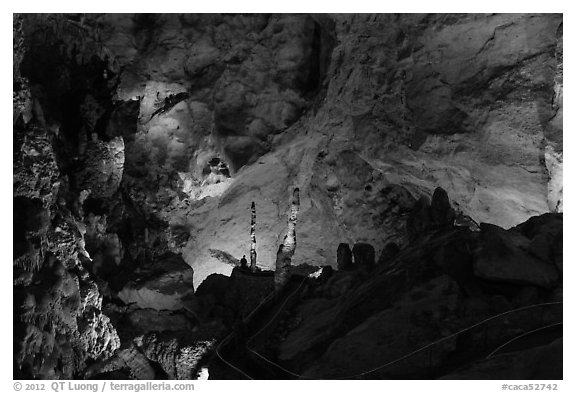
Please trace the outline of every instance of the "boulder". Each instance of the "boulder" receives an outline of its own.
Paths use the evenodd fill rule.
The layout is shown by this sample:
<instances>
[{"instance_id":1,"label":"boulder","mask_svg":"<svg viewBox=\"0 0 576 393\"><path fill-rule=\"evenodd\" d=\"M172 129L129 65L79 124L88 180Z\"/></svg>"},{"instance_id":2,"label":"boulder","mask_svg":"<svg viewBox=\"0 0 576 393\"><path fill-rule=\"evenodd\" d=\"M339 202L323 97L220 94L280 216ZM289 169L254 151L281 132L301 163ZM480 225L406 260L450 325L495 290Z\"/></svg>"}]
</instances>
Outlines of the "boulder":
<instances>
[{"instance_id":1,"label":"boulder","mask_svg":"<svg viewBox=\"0 0 576 393\"><path fill-rule=\"evenodd\" d=\"M386 263L395 257L400 252L400 248L396 243L392 242L389 242L384 248L378 260L378 265Z\"/></svg>"},{"instance_id":2,"label":"boulder","mask_svg":"<svg viewBox=\"0 0 576 393\"><path fill-rule=\"evenodd\" d=\"M560 213L550 213L539 216L534 216L527 221L514 228L531 240L528 248L528 252L544 261L553 262L561 272L563 264L563 215Z\"/></svg>"},{"instance_id":3,"label":"boulder","mask_svg":"<svg viewBox=\"0 0 576 393\"><path fill-rule=\"evenodd\" d=\"M539 287L552 288L558 284L559 276L557 268L549 262L544 261L534 256L527 251L530 245L530 239L526 238L522 234L512 230L508 231L491 224L481 224L480 241L479 248L475 251L474 260L474 271L475 275L486 280L527 285L535 285Z\"/></svg>"},{"instance_id":4,"label":"boulder","mask_svg":"<svg viewBox=\"0 0 576 393\"><path fill-rule=\"evenodd\" d=\"M137 347L151 362L156 362L165 373L168 379L190 380L195 378L200 364L204 357L214 349L216 342L213 334L217 332L195 332L185 337L175 335L169 332L165 333L151 333L135 338L133 345Z\"/></svg>"},{"instance_id":5,"label":"boulder","mask_svg":"<svg viewBox=\"0 0 576 393\"><path fill-rule=\"evenodd\" d=\"M375 251L373 246L367 243L356 243L353 247L352 252L354 259L354 264L357 266L362 266L371 267L375 265Z\"/></svg>"},{"instance_id":6,"label":"boulder","mask_svg":"<svg viewBox=\"0 0 576 393\"><path fill-rule=\"evenodd\" d=\"M440 228L448 227L453 225L455 217L455 213L451 206L450 201L448 195L446 191L440 187L437 187L434 192L432 197L432 201L430 207L430 212L431 218L435 227Z\"/></svg>"},{"instance_id":7,"label":"boulder","mask_svg":"<svg viewBox=\"0 0 576 393\"><path fill-rule=\"evenodd\" d=\"M337 264L338 270L343 270L351 267L352 263L353 263L352 258L352 251L347 243L340 243L337 250Z\"/></svg>"}]
</instances>

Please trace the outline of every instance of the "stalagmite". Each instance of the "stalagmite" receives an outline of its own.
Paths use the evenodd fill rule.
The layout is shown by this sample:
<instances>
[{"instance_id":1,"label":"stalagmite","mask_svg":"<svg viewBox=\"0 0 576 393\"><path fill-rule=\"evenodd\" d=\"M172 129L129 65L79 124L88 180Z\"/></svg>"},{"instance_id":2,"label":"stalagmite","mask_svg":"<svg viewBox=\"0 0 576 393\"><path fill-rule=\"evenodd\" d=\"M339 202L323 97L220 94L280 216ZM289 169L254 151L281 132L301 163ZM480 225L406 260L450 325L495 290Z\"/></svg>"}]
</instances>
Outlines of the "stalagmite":
<instances>
[{"instance_id":1,"label":"stalagmite","mask_svg":"<svg viewBox=\"0 0 576 393\"><path fill-rule=\"evenodd\" d=\"M338 270L343 270L351 267L352 263L352 252L349 245L346 243L340 243L337 250L337 262Z\"/></svg>"},{"instance_id":2,"label":"stalagmite","mask_svg":"<svg viewBox=\"0 0 576 393\"><path fill-rule=\"evenodd\" d=\"M293 194L288 222L288 231L284 238L283 244L280 245L277 255L275 277L275 285L276 289L280 288L287 282L289 275L289 269L291 264L291 260L294 254L296 247L296 232L295 230L300 203L299 193L299 189L295 187Z\"/></svg>"},{"instance_id":3,"label":"stalagmite","mask_svg":"<svg viewBox=\"0 0 576 393\"><path fill-rule=\"evenodd\" d=\"M360 242L353 245L352 252L355 266L363 266L371 268L375 265L375 250L373 246L367 243Z\"/></svg>"},{"instance_id":4,"label":"stalagmite","mask_svg":"<svg viewBox=\"0 0 576 393\"><path fill-rule=\"evenodd\" d=\"M293 198L292 198L290 214L288 224L288 231L285 237L284 242L284 253L288 255L291 259L295 251L296 245L296 234L295 230L300 203L299 192L299 188L295 188L293 192Z\"/></svg>"},{"instance_id":5,"label":"stalagmite","mask_svg":"<svg viewBox=\"0 0 576 393\"><path fill-rule=\"evenodd\" d=\"M250 268L253 273L257 270L256 261L257 261L256 244L255 228L256 222L256 213L255 204L256 203L252 202L251 207L251 228L250 235L251 239L250 260Z\"/></svg>"}]
</instances>

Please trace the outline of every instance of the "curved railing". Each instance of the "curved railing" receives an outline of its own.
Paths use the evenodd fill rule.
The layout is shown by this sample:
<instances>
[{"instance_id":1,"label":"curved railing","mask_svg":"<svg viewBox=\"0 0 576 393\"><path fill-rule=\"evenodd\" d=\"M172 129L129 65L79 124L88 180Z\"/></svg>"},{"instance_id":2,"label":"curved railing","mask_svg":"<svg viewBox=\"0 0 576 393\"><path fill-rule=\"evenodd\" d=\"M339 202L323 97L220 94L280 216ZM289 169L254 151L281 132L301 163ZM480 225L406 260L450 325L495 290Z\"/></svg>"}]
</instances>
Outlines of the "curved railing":
<instances>
[{"instance_id":1,"label":"curved railing","mask_svg":"<svg viewBox=\"0 0 576 393\"><path fill-rule=\"evenodd\" d=\"M248 379L253 380L255 380L254 379L239 368L235 366L231 363L226 360L221 354L221 350L224 345L228 343L231 337L233 336L234 332L232 332L227 336L225 337L217 347L215 352L217 356L223 363Z\"/></svg>"},{"instance_id":2,"label":"curved railing","mask_svg":"<svg viewBox=\"0 0 576 393\"><path fill-rule=\"evenodd\" d=\"M523 338L528 337L534 334L556 327L563 326L563 321L558 323L550 324L521 334L507 341L503 344L499 346L488 355L487 354L486 359L490 358L499 352L506 347L522 339Z\"/></svg>"},{"instance_id":3,"label":"curved railing","mask_svg":"<svg viewBox=\"0 0 576 393\"><path fill-rule=\"evenodd\" d=\"M407 353L395 359L365 371L358 373L333 379L340 380L355 379L363 377L375 372L383 370L413 357L429 350L429 358L432 358L432 349L446 342L472 330L481 327L485 327L490 321L500 320L512 315L518 314L525 311L548 307L561 306L564 302L545 302L526 306L506 311L484 319L456 332L429 343L413 351ZM267 358L251 347L252 342L273 324L279 322L278 318L292 298L301 290L307 279L303 278L297 288L287 296L269 321L246 341L245 347L250 353L263 362L274 367L287 375L300 379L320 379L299 374L287 369L281 365ZM489 358L506 346L519 339L535 332L554 326L560 326L562 322L550 324L521 334L511 339L500 345L486 357ZM222 346L226 344L235 332L233 332L226 337L218 347L216 351L217 355L224 363L249 379L254 379L239 368L233 365L224 359L219 352ZM271 293L268 297L263 300L249 315L245 320L249 319L259 311L276 293Z\"/></svg>"},{"instance_id":4,"label":"curved railing","mask_svg":"<svg viewBox=\"0 0 576 393\"><path fill-rule=\"evenodd\" d=\"M417 349L395 359L363 372L336 378L337 380L356 379L387 368L413 357L461 335L479 327L483 327L490 322L496 320L525 311L539 308L557 306L562 305L562 302L547 302L526 306L503 312L482 320L456 332L427 344ZM246 344L246 349L259 359L289 375L301 379L318 379L293 372L265 357L249 346L256 336L268 326L266 326L248 340ZM488 356L488 358L513 341L521 338L540 330L561 324L561 322L535 329L524 333L501 345ZM274 316L275 319L284 310L280 310Z\"/></svg>"},{"instance_id":5,"label":"curved railing","mask_svg":"<svg viewBox=\"0 0 576 393\"><path fill-rule=\"evenodd\" d=\"M238 332L233 331L225 337L216 348L215 352L217 356L223 363L248 379L253 380L253 378L245 372L225 359L221 353L223 347L228 344L232 337ZM268 305L267 303L272 302L274 298L281 295L281 292L273 291L264 298L260 302L249 314L242 319L242 323L245 325L249 324L256 314ZM303 286L307 278L303 277L298 287L285 298L284 301L277 310L278 310L264 327L259 330L255 335L251 336L251 338L258 335L275 321L278 316L284 309L290 299L299 292L299 291Z\"/></svg>"}]
</instances>

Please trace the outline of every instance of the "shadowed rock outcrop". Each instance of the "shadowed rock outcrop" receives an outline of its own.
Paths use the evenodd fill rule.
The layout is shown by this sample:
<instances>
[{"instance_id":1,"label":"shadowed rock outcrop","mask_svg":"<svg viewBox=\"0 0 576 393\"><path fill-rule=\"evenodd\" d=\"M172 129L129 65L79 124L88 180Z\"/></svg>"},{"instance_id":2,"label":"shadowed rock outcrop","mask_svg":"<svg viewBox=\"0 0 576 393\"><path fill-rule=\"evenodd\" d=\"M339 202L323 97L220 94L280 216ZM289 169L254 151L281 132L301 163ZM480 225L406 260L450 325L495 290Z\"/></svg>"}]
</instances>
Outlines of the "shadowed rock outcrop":
<instances>
[{"instance_id":1,"label":"shadowed rock outcrop","mask_svg":"<svg viewBox=\"0 0 576 393\"><path fill-rule=\"evenodd\" d=\"M352 249L352 253L354 258L354 265L357 266L369 267L373 267L375 263L375 251L373 246L369 244L365 243L355 243Z\"/></svg>"},{"instance_id":2,"label":"shadowed rock outcrop","mask_svg":"<svg viewBox=\"0 0 576 393\"><path fill-rule=\"evenodd\" d=\"M347 243L341 243L338 245L337 256L337 264L338 270L342 270L347 269L351 267L353 262L352 257L352 251Z\"/></svg>"},{"instance_id":3,"label":"shadowed rock outcrop","mask_svg":"<svg viewBox=\"0 0 576 393\"><path fill-rule=\"evenodd\" d=\"M474 267L475 274L486 279L505 282L528 284L549 288L557 285L559 278L559 272L552 253L561 242L561 230L530 239L515 230L505 231L498 227L488 224L481 224L481 232L482 246L477 252ZM543 228L542 233L546 232L548 228Z\"/></svg>"},{"instance_id":4,"label":"shadowed rock outcrop","mask_svg":"<svg viewBox=\"0 0 576 393\"><path fill-rule=\"evenodd\" d=\"M444 228L452 226L454 224L455 214L450 204L450 200L446 191L439 187L434 190L430 207L430 214L433 224L434 225L440 228Z\"/></svg>"},{"instance_id":5,"label":"shadowed rock outcrop","mask_svg":"<svg viewBox=\"0 0 576 393\"><path fill-rule=\"evenodd\" d=\"M378 259L378 264L383 264L387 263L395 257L397 256L400 251L399 247L396 243L392 242L388 244L384 247L384 248Z\"/></svg>"}]
</instances>

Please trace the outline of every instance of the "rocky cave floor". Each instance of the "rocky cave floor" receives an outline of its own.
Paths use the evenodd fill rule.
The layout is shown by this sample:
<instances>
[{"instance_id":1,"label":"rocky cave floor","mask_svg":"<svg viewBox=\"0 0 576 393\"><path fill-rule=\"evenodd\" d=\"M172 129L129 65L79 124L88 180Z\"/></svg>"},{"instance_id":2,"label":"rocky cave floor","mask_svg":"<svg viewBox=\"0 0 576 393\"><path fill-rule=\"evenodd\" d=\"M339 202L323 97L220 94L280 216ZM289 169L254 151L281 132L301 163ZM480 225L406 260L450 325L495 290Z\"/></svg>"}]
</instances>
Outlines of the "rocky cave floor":
<instances>
[{"instance_id":1,"label":"rocky cave floor","mask_svg":"<svg viewBox=\"0 0 576 393\"><path fill-rule=\"evenodd\" d=\"M13 364L16 379L562 379L563 200L562 195L562 15L550 14L314 14L282 15L261 14L30 14L14 15L13 154Z\"/></svg>"}]
</instances>

